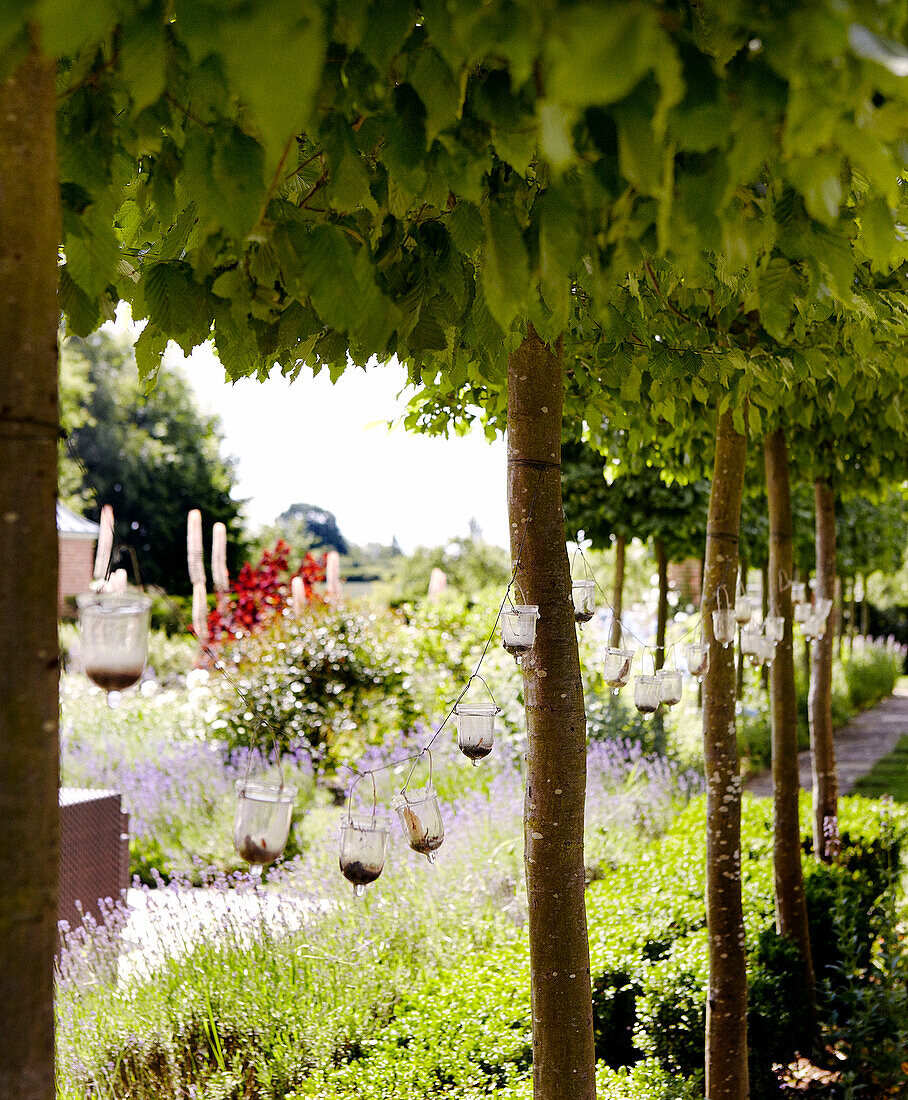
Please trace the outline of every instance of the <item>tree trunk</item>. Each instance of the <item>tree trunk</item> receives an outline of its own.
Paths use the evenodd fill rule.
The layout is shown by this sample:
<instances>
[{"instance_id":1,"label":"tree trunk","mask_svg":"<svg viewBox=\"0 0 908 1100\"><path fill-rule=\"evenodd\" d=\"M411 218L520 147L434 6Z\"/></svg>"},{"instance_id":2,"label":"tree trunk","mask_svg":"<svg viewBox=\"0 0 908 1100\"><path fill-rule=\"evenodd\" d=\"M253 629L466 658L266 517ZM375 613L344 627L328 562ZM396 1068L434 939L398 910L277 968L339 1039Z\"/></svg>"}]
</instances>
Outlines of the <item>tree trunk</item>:
<instances>
[{"instance_id":1,"label":"tree trunk","mask_svg":"<svg viewBox=\"0 0 908 1100\"><path fill-rule=\"evenodd\" d=\"M770 613L769 570L769 565L767 561L761 568L761 610L763 622L765 622ZM761 668L760 673L761 682L764 689L768 694L769 691L770 679L770 670L768 666L764 664ZM790 569L788 575L791 576Z\"/></svg>"},{"instance_id":2,"label":"tree trunk","mask_svg":"<svg viewBox=\"0 0 908 1100\"><path fill-rule=\"evenodd\" d=\"M705 772L707 777L707 921L709 936L709 986L706 1021L706 1095L712 1100L744 1100L748 1095L746 961L742 908L740 840L741 794L735 727L735 649L725 649L715 641L711 613L717 606L717 589L724 583L733 602L736 585L740 516L747 441L734 430L731 410L721 415L717 428L715 464L708 512L703 610L705 635L710 645L710 664L705 679L703 722Z\"/></svg>"},{"instance_id":3,"label":"tree trunk","mask_svg":"<svg viewBox=\"0 0 908 1100\"><path fill-rule=\"evenodd\" d=\"M854 640L856 633L857 609L856 597L857 585L857 575L851 578L850 605L848 627L849 655L853 654Z\"/></svg>"},{"instance_id":4,"label":"tree trunk","mask_svg":"<svg viewBox=\"0 0 908 1100\"><path fill-rule=\"evenodd\" d=\"M825 635L812 643L810 687L808 701L810 729L813 786L814 843L816 855L826 863L835 860L838 850L837 775L831 711L832 665L835 620L834 609L829 616ZM836 557L834 492L826 479L818 478L815 482L816 538L816 569L815 598L834 599Z\"/></svg>"},{"instance_id":5,"label":"tree trunk","mask_svg":"<svg viewBox=\"0 0 908 1100\"><path fill-rule=\"evenodd\" d=\"M837 636L837 646L836 650L838 659L842 658L845 630L845 598L846 584L845 579L836 575L834 587L834 607L830 615L830 627Z\"/></svg>"},{"instance_id":6,"label":"tree trunk","mask_svg":"<svg viewBox=\"0 0 908 1100\"><path fill-rule=\"evenodd\" d=\"M528 744L525 810L525 858L529 911L535 1100L594 1100L596 1092L588 934L585 914L583 842L586 771L585 714L562 511L560 456L562 416L562 343L550 350L530 327L522 344L508 359L508 498L512 557L517 565L517 583L526 602L540 607L535 647L522 659Z\"/></svg>"},{"instance_id":7,"label":"tree trunk","mask_svg":"<svg viewBox=\"0 0 908 1100\"><path fill-rule=\"evenodd\" d=\"M663 539L656 537L654 547L657 564L658 590L656 645L654 660L654 671L663 668L665 661L665 649L668 606L668 589L667 558ZM665 735L663 714L661 706L653 717L653 751L660 754L665 752Z\"/></svg>"},{"instance_id":8,"label":"tree trunk","mask_svg":"<svg viewBox=\"0 0 908 1100\"><path fill-rule=\"evenodd\" d=\"M784 636L777 646L770 672L772 723L772 762L774 813L773 861L777 925L779 933L792 939L798 945L803 961L802 979L809 991L810 1005L816 1011L815 982L811 955L801 856L799 817L799 784L792 600L790 587L786 582L793 572L792 519L788 455L784 429L778 428L764 439L764 450L769 522L769 555L768 578L774 612L784 618Z\"/></svg>"},{"instance_id":9,"label":"tree trunk","mask_svg":"<svg viewBox=\"0 0 908 1100\"><path fill-rule=\"evenodd\" d=\"M625 567L626 543L626 536L622 534L616 536L615 551L615 570L612 594L612 603L613 619L610 630L609 645L616 648L621 644L621 622L623 611L623 591Z\"/></svg>"},{"instance_id":10,"label":"tree trunk","mask_svg":"<svg viewBox=\"0 0 908 1100\"><path fill-rule=\"evenodd\" d=\"M59 840L58 779L58 646L56 629L58 556L55 511L57 468L57 262L59 242L59 194L56 171L54 67L34 49L15 74L0 85L0 560L0 813L4 834L0 857L0 1096L26 1100L52 1100L54 1093L53 970L56 935Z\"/></svg>"},{"instance_id":11,"label":"tree trunk","mask_svg":"<svg viewBox=\"0 0 908 1100\"><path fill-rule=\"evenodd\" d=\"M868 578L865 574L862 578L861 624L861 633L863 637L867 637L870 631L869 616Z\"/></svg>"}]
</instances>

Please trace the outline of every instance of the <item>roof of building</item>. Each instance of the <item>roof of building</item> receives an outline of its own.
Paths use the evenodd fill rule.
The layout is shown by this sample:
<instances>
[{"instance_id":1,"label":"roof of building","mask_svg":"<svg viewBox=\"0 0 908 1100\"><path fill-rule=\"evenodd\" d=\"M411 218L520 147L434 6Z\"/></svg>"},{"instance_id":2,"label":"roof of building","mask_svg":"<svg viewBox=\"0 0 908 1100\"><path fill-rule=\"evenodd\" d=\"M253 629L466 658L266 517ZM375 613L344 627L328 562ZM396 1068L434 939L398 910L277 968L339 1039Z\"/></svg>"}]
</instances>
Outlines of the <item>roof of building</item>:
<instances>
[{"instance_id":1,"label":"roof of building","mask_svg":"<svg viewBox=\"0 0 908 1100\"><path fill-rule=\"evenodd\" d=\"M56 505L56 524L58 532L62 535L73 535L97 538L100 530L100 525L77 514L58 501Z\"/></svg>"}]
</instances>

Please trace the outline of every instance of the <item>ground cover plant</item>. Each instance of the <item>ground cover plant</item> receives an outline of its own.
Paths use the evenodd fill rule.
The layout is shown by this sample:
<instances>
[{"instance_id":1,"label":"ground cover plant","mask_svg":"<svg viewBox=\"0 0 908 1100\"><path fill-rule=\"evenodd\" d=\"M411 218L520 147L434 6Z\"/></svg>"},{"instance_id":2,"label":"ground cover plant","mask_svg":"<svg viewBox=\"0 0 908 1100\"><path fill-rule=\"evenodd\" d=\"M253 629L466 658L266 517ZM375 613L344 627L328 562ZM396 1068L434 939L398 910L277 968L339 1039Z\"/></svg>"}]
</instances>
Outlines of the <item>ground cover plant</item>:
<instances>
[{"instance_id":1,"label":"ground cover plant","mask_svg":"<svg viewBox=\"0 0 908 1100\"><path fill-rule=\"evenodd\" d=\"M125 950L106 930L79 930L62 955L59 979L59 1096L64 1100L104 1097L233 1096L321 1100L328 1097L413 1100L433 1096L526 1100L531 1057L520 814L521 777L504 768L471 792L445 804L448 835L437 866L431 868L394 833L386 872L360 901L336 871L336 810L316 810L303 824L303 852L257 891L245 876L213 875L205 892L178 881L149 895L161 908L166 954L149 959ZM707 977L703 890L703 801L697 798L658 839L642 843L627 819L613 826L625 843L588 889L600 1097L702 1097L703 1027ZM907 818L882 804L854 798L843 801L844 859L841 868L815 867L807 879L824 1023L823 1096L884 1095L905 1083L896 1053L908 1035L905 949L891 931L897 924L895 872ZM803 1037L803 992L792 982L789 953L773 931L770 802L746 799L743 836L745 917L749 946L753 1096L778 1096L777 1067L795 1063ZM593 780L590 813L594 817L604 792ZM803 826L809 832L809 807L804 803Z\"/></svg>"}]
</instances>

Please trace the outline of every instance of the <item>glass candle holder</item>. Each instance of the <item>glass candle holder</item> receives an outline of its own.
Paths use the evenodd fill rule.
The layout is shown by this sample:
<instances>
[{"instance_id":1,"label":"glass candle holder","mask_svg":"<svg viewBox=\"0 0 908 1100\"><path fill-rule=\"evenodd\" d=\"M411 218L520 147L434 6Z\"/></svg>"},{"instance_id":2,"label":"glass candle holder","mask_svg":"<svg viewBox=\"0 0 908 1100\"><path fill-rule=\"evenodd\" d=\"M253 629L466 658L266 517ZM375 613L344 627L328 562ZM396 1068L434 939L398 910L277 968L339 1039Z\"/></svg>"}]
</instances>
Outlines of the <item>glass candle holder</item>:
<instances>
[{"instance_id":1,"label":"glass candle holder","mask_svg":"<svg viewBox=\"0 0 908 1100\"><path fill-rule=\"evenodd\" d=\"M82 642L82 657L85 673L95 684L108 692L123 691L140 681L147 660L148 632L151 599L143 594L125 595L88 592L77 596Z\"/></svg>"},{"instance_id":2,"label":"glass candle holder","mask_svg":"<svg viewBox=\"0 0 908 1100\"><path fill-rule=\"evenodd\" d=\"M501 614L501 635L504 649L518 659L532 648L535 641L536 631L536 622L539 616L539 609L537 605L518 605L504 610Z\"/></svg>"},{"instance_id":3,"label":"glass candle holder","mask_svg":"<svg viewBox=\"0 0 908 1100\"><path fill-rule=\"evenodd\" d=\"M758 649L761 664L770 665L774 662L775 652L776 643L773 638L765 634L760 637Z\"/></svg>"},{"instance_id":4,"label":"glass candle holder","mask_svg":"<svg viewBox=\"0 0 908 1100\"><path fill-rule=\"evenodd\" d=\"M496 715L500 712L500 708L493 704L477 704L456 703L454 710L457 724L458 738L458 746L461 752L471 760L474 766L491 753L493 747Z\"/></svg>"},{"instance_id":5,"label":"glass candle holder","mask_svg":"<svg viewBox=\"0 0 908 1100\"><path fill-rule=\"evenodd\" d=\"M767 616L764 622L764 635L769 638L775 646L784 638L784 618L781 616Z\"/></svg>"},{"instance_id":6,"label":"glass candle holder","mask_svg":"<svg viewBox=\"0 0 908 1100\"><path fill-rule=\"evenodd\" d=\"M435 853L444 841L444 828L436 793L430 784L425 788L411 791L395 796L390 805L397 813L410 847L415 851L426 856L430 863L435 863L436 859Z\"/></svg>"},{"instance_id":7,"label":"glass candle holder","mask_svg":"<svg viewBox=\"0 0 908 1100\"><path fill-rule=\"evenodd\" d=\"M833 599L822 597L818 597L815 602L815 606L814 611L818 618L824 620L828 619L833 607Z\"/></svg>"},{"instance_id":8,"label":"glass candle holder","mask_svg":"<svg viewBox=\"0 0 908 1100\"><path fill-rule=\"evenodd\" d=\"M806 583L804 582L796 581L791 583L791 595L794 603L804 603L806 598Z\"/></svg>"},{"instance_id":9,"label":"glass candle holder","mask_svg":"<svg viewBox=\"0 0 908 1100\"><path fill-rule=\"evenodd\" d=\"M685 649L685 656L689 674L701 682L709 667L709 644L694 642L687 645Z\"/></svg>"},{"instance_id":10,"label":"glass candle holder","mask_svg":"<svg viewBox=\"0 0 908 1100\"><path fill-rule=\"evenodd\" d=\"M572 582L572 597L575 622L585 623L592 619L595 612L595 579L581 579Z\"/></svg>"},{"instance_id":11,"label":"glass candle holder","mask_svg":"<svg viewBox=\"0 0 908 1100\"><path fill-rule=\"evenodd\" d=\"M753 612L753 606L749 597L744 594L739 594L736 599L734 610L735 620L738 625L747 625L751 620Z\"/></svg>"},{"instance_id":12,"label":"glass candle holder","mask_svg":"<svg viewBox=\"0 0 908 1100\"><path fill-rule=\"evenodd\" d=\"M661 679L655 675L645 675L641 674L634 677L634 700L636 708L647 718L651 717L658 708L661 701Z\"/></svg>"},{"instance_id":13,"label":"glass candle holder","mask_svg":"<svg viewBox=\"0 0 908 1100\"><path fill-rule=\"evenodd\" d=\"M281 786L253 783L238 779L236 783L237 799L233 836L235 849L238 855L260 873L262 867L275 861L282 854L288 838L297 788L286 785Z\"/></svg>"},{"instance_id":14,"label":"glass candle holder","mask_svg":"<svg viewBox=\"0 0 908 1100\"><path fill-rule=\"evenodd\" d=\"M793 609L794 622L802 624L812 617L814 613L811 603L796 603Z\"/></svg>"},{"instance_id":15,"label":"glass candle holder","mask_svg":"<svg viewBox=\"0 0 908 1100\"><path fill-rule=\"evenodd\" d=\"M342 874L354 886L354 895L360 897L364 895L366 885L374 881L381 875L385 862L390 833L390 821L386 814L360 814L348 813L342 818L340 828L339 864Z\"/></svg>"},{"instance_id":16,"label":"glass candle holder","mask_svg":"<svg viewBox=\"0 0 908 1100\"><path fill-rule=\"evenodd\" d=\"M682 697L682 675L680 671L675 669L662 669L655 673L661 684L660 701L670 707L680 702Z\"/></svg>"},{"instance_id":17,"label":"glass candle holder","mask_svg":"<svg viewBox=\"0 0 908 1100\"><path fill-rule=\"evenodd\" d=\"M713 631L716 639L724 648L728 648L734 641L736 629L736 622L734 609L717 609L712 612Z\"/></svg>"},{"instance_id":18,"label":"glass candle holder","mask_svg":"<svg viewBox=\"0 0 908 1100\"><path fill-rule=\"evenodd\" d=\"M635 651L621 648L610 648L606 650L604 661L604 678L607 684L612 690L613 695L617 695L620 688L627 684Z\"/></svg>"},{"instance_id":19,"label":"glass candle holder","mask_svg":"<svg viewBox=\"0 0 908 1100\"><path fill-rule=\"evenodd\" d=\"M758 656L760 652L760 643L762 639L762 633L758 627L745 626L741 629L740 636L740 645L741 653L751 661L751 664L760 663L758 659L755 663L754 658Z\"/></svg>"}]
</instances>

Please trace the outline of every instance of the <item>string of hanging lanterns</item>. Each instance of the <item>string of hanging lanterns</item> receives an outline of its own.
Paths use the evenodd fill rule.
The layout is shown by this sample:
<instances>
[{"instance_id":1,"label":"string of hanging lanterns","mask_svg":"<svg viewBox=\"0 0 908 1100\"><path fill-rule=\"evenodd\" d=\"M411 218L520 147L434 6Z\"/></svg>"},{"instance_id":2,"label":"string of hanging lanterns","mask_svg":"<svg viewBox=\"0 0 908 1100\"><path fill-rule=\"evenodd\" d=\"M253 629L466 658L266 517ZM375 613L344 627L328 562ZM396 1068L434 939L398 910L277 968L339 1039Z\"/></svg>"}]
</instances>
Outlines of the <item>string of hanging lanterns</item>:
<instances>
[{"instance_id":1,"label":"string of hanging lanterns","mask_svg":"<svg viewBox=\"0 0 908 1100\"><path fill-rule=\"evenodd\" d=\"M340 766L353 775L340 827L339 866L358 898L382 874L390 835L390 817L378 808L376 773L413 762L400 792L390 801L410 847L433 863L445 837L444 825L433 781L432 747L453 715L456 724L458 748L475 766L493 750L496 716L502 712L480 670L498 628L503 646L519 664L535 643L539 606L526 603L516 579L539 485L538 477L509 582L473 673L428 742L416 752L363 772L348 763ZM77 598L87 677L109 694L129 688L140 680L145 668L151 600L142 590L137 560L133 560L139 592L130 595L122 582L111 591L112 512L105 512L106 564L100 571L96 562L95 590ZM256 877L283 853L289 834L296 788L285 783L277 732L260 714L242 778L238 780L233 836L235 850ZM652 672L634 675L634 705L648 719L664 704L670 708L682 700L683 676L677 667L655 669L655 647L645 644L619 620L618 645L607 647L603 656L603 678L615 696L629 681L636 651L625 643L626 634L652 657ZM755 667L771 663L785 629L781 616L769 615L762 624L752 624L753 604L743 590L731 607L725 583L720 583L712 619L715 639L727 649L738 632L741 651ZM597 587L616 621L616 617L583 551L592 544L579 533L570 565L574 619L580 628L595 615ZM788 582L794 602L794 616L809 641L824 635L832 601L824 598L810 604L804 582ZM251 763L263 726L271 733L280 780L277 785L250 781ZM701 682L709 667L709 647L702 639L702 615L668 650L668 654L699 628L700 638L684 645L689 674ZM198 638L203 651L255 715L254 704L203 637ZM372 805L368 812L354 810L353 796L359 782L368 776L372 784ZM421 758L428 757L428 774L425 787L409 789L414 772ZM490 701L464 701L474 681L480 681ZM190 563L198 570L198 536L194 541L191 516L189 541ZM325 751L304 746L313 764L326 757ZM583 566L583 577L572 578L578 554ZM515 587L521 602L513 604L510 593ZM162 593L182 621L181 611Z\"/></svg>"}]
</instances>

